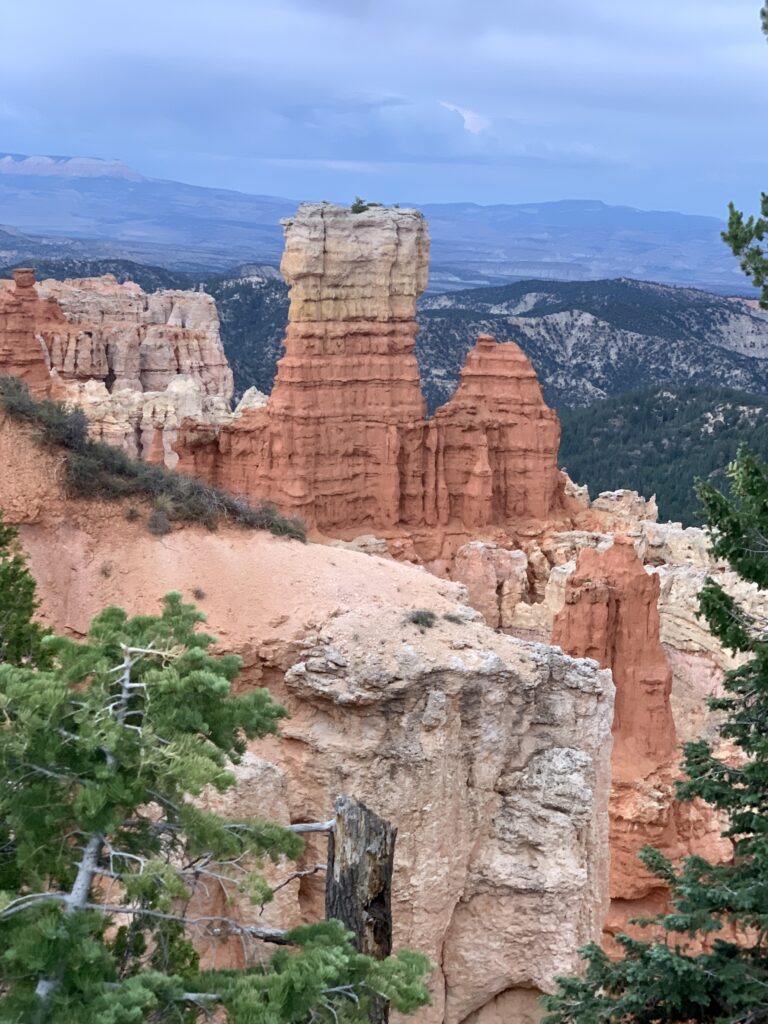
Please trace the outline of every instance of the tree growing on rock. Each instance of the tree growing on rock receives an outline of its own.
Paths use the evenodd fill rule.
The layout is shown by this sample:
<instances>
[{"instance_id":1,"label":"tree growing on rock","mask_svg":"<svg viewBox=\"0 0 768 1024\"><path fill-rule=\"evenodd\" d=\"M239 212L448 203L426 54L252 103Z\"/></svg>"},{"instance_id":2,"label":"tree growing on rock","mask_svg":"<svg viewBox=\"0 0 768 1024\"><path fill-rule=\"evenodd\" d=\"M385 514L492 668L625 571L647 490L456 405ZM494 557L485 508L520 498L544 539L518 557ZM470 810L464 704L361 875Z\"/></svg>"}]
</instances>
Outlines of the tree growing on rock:
<instances>
[{"instance_id":1,"label":"tree growing on rock","mask_svg":"<svg viewBox=\"0 0 768 1024\"><path fill-rule=\"evenodd\" d=\"M742 269L762 291L760 302L761 306L768 309L768 247L765 242L768 235L768 193L761 193L760 216L750 216L746 218L742 212L737 210L733 202L729 206L729 219L727 231L723 233L723 238L740 261ZM761 18L763 30L768 37L768 2L761 10Z\"/></svg>"},{"instance_id":2,"label":"tree growing on rock","mask_svg":"<svg viewBox=\"0 0 768 1024\"><path fill-rule=\"evenodd\" d=\"M194 802L207 786L222 792L235 785L231 768L243 755L247 741L275 732L285 712L262 688L233 696L230 686L239 669L239 658L210 653L211 638L196 628L203 615L170 593L159 616L129 617L119 608L109 608L95 619L84 644L52 635L42 640L46 666L4 663L0 668L0 1023L119 1024L225 1019L234 1024L353 1024L367 1020L369 1005L383 996L403 1012L427 1003L426 958L406 951L381 962L357 953L341 923L332 921L287 932L245 924L230 916L196 916L189 904L199 886L214 885L235 896L262 904L272 895L260 871L265 861L297 856L303 843L294 831L260 820L229 821ZM201 928L284 947L268 964L240 971L202 972L192 939Z\"/></svg>"}]
</instances>

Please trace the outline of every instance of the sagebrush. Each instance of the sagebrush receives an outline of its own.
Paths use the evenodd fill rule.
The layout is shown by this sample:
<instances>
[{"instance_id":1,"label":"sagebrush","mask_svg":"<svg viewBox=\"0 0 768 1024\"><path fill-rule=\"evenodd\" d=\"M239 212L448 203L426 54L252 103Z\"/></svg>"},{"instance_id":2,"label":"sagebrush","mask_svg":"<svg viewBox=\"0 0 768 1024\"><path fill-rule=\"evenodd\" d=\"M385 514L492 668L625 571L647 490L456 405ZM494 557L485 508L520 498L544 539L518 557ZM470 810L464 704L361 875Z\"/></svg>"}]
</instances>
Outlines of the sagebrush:
<instances>
[{"instance_id":1,"label":"sagebrush","mask_svg":"<svg viewBox=\"0 0 768 1024\"><path fill-rule=\"evenodd\" d=\"M60 402L34 399L22 381L13 377L0 377L0 403L12 417L35 426L44 442L65 451L66 489L72 497L114 500L132 497L150 500L154 507L149 520L149 529L158 535L168 532L171 523L202 523L213 530L224 520L251 529L267 530L276 535L306 541L306 528L299 518L282 516L272 504L264 504L254 507L243 499L231 496L196 479L130 457L121 449L91 440L88 435L88 422L81 409L71 408Z\"/></svg>"}]
</instances>

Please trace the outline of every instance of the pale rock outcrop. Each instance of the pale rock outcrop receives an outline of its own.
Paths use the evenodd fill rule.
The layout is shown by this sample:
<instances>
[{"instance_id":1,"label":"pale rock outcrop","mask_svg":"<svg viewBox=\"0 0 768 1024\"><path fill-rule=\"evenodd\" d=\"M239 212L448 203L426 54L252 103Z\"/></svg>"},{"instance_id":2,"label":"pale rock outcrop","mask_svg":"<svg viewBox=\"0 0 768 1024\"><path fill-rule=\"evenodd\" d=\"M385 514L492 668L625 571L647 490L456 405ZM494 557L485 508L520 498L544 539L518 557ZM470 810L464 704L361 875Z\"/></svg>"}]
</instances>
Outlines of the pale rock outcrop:
<instances>
[{"instance_id":1,"label":"pale rock outcrop","mask_svg":"<svg viewBox=\"0 0 768 1024\"><path fill-rule=\"evenodd\" d=\"M614 527L618 529L626 528L626 525L642 520L655 522L658 518L658 509L654 495L649 499L640 496L637 492L625 489L620 489L613 491L602 492L591 503L591 509L603 514Z\"/></svg>"},{"instance_id":2,"label":"pale rock outcrop","mask_svg":"<svg viewBox=\"0 0 768 1024\"><path fill-rule=\"evenodd\" d=\"M678 523L660 523L641 519L628 531L634 540L637 553L645 563L651 565L671 565L704 568L715 568L716 564L709 551L710 543L705 531L699 528L684 528Z\"/></svg>"},{"instance_id":3,"label":"pale rock outcrop","mask_svg":"<svg viewBox=\"0 0 768 1024\"><path fill-rule=\"evenodd\" d=\"M564 479L565 489L565 494L587 510L591 503L589 495L589 491L587 485L580 485L576 483L571 479L566 470L561 470Z\"/></svg>"},{"instance_id":4,"label":"pale rock outcrop","mask_svg":"<svg viewBox=\"0 0 768 1024\"><path fill-rule=\"evenodd\" d=\"M115 602L132 613L152 611L165 591L206 592L200 602L222 647L244 657L240 686L266 685L291 714L281 737L255 745L241 770L243 785L232 794L231 811L254 809L252 792L266 795L260 806L284 822L327 819L340 792L362 798L399 828L393 901L397 943L424 949L436 963L433 1006L416 1018L421 1024L491 1024L512 1006L534 1015L536 994L552 989L554 975L576 969L578 947L598 936L605 908L607 867L607 801L613 692L610 676L593 662L574 660L551 646L524 643L488 629L460 602L463 588L411 566L338 548L291 542L231 528L184 528L157 539L139 522L127 522L119 505L68 500L60 487L58 458L36 446L24 429L0 414L0 507L10 521L22 523L22 539L39 586L44 618L58 629L82 636L93 614ZM322 917L322 878L295 880L280 893L279 910L287 924ZM200 937L206 962L236 967L245 952L209 935ZM423 632L407 618L414 608L429 608L438 619ZM264 924L274 919L243 905L235 913ZM323 859L322 847L309 846L311 863Z\"/></svg>"},{"instance_id":5,"label":"pale rock outcrop","mask_svg":"<svg viewBox=\"0 0 768 1024\"><path fill-rule=\"evenodd\" d=\"M134 283L119 284L113 276L36 283L33 270L14 271L15 283L0 281L0 370L23 378L35 395L47 395L83 407L93 437L125 449L131 455L175 467L179 460L174 448L182 421L189 420L213 430L234 419L229 406L233 388L232 375L219 337L219 323L214 300L202 292L160 291L148 295ZM244 396L235 415L263 405L267 398L252 388Z\"/></svg>"},{"instance_id":6,"label":"pale rock outcrop","mask_svg":"<svg viewBox=\"0 0 768 1024\"><path fill-rule=\"evenodd\" d=\"M262 392L254 386L245 390L235 409L235 415L240 415L247 410L252 409L256 409L264 407L268 401L268 395Z\"/></svg>"},{"instance_id":7,"label":"pale rock outcrop","mask_svg":"<svg viewBox=\"0 0 768 1024\"><path fill-rule=\"evenodd\" d=\"M453 563L452 578L466 586L469 603L482 614L487 624L496 629L508 620L512 611L521 601L527 590L528 578L528 558L522 550L510 550L502 548L492 542L472 541L458 549Z\"/></svg>"},{"instance_id":8,"label":"pale rock outcrop","mask_svg":"<svg viewBox=\"0 0 768 1024\"><path fill-rule=\"evenodd\" d=\"M282 274L291 287L289 319L291 323L353 322L357 321L410 322L414 320L416 299L427 286L429 243L423 215L412 209L395 209L376 205L359 213L328 203L304 203L294 216L283 221L285 232L285 247L281 262Z\"/></svg>"},{"instance_id":9,"label":"pale rock outcrop","mask_svg":"<svg viewBox=\"0 0 768 1024\"><path fill-rule=\"evenodd\" d=\"M205 395L197 381L187 376L179 375L171 379L164 391L140 391L125 389L109 393L103 381L91 380L81 383L73 381L62 382L54 387L56 398L80 407L88 419L90 435L95 439L124 449L130 456L164 464L168 468L175 468L179 460L174 448L180 427L186 419L213 425L219 425L230 421L232 416L225 398Z\"/></svg>"},{"instance_id":10,"label":"pale rock outcrop","mask_svg":"<svg viewBox=\"0 0 768 1024\"><path fill-rule=\"evenodd\" d=\"M551 636L554 619L565 603L565 590L567 581L576 569L575 559L550 568L542 594L538 600L524 599L519 602L502 624L502 628L511 634L538 640L545 640Z\"/></svg>"},{"instance_id":11,"label":"pale rock outcrop","mask_svg":"<svg viewBox=\"0 0 768 1024\"><path fill-rule=\"evenodd\" d=\"M64 329L44 328L40 333L50 355L51 365L64 380L104 380L111 392L127 389L139 391L162 391L180 374L196 380L204 394L230 400L233 392L232 375L220 340L218 316L214 299L203 292L165 290L147 294L136 283L119 284L112 274L101 277L42 282L36 287L42 300L53 300L62 312L68 326Z\"/></svg>"}]
</instances>

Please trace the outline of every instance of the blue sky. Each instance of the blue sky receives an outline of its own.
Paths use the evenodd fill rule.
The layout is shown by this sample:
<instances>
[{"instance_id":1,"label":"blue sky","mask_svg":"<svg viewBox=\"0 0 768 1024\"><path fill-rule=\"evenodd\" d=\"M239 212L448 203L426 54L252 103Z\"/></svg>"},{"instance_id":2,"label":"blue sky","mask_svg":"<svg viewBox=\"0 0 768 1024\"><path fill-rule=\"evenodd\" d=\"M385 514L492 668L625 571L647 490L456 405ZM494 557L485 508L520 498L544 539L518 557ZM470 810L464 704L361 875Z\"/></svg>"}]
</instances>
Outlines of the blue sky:
<instances>
[{"instance_id":1,"label":"blue sky","mask_svg":"<svg viewBox=\"0 0 768 1024\"><path fill-rule=\"evenodd\" d=\"M768 46L759 29L759 0L275 0L29 0L4 6L0 71L0 151L118 157L150 176L288 197L347 201L356 194L386 202L521 202L594 197L612 203L722 215L729 198L753 209L761 189L768 190Z\"/></svg>"}]
</instances>

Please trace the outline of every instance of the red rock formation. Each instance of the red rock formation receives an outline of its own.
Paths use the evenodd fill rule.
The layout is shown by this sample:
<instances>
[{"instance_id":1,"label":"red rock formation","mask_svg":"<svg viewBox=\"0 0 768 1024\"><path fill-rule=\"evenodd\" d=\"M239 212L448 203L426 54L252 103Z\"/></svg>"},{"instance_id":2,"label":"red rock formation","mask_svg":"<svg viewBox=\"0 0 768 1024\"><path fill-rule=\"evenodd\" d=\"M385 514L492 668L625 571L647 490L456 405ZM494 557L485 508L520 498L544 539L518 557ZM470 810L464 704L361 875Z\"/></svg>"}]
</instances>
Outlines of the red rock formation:
<instances>
[{"instance_id":1,"label":"red rock formation","mask_svg":"<svg viewBox=\"0 0 768 1024\"><path fill-rule=\"evenodd\" d=\"M574 656L592 658L605 668L611 668L616 686L613 769L614 781L631 780L648 773L674 756L677 745L670 701L672 673L661 644L658 606L659 581L657 576L647 574L630 541L619 537L606 551L586 547L579 552L576 570L567 581L564 607L554 620L552 642Z\"/></svg>"},{"instance_id":2,"label":"red rock formation","mask_svg":"<svg viewBox=\"0 0 768 1024\"><path fill-rule=\"evenodd\" d=\"M459 521L470 533L493 524L503 525L529 519L545 522L564 507L564 478L557 468L560 428L557 414L547 407L532 364L514 342L497 343L491 336L482 334L466 359L455 396L436 412L427 429L427 450L434 463L428 467L425 506L425 522L430 525Z\"/></svg>"},{"instance_id":3,"label":"red rock formation","mask_svg":"<svg viewBox=\"0 0 768 1024\"><path fill-rule=\"evenodd\" d=\"M578 555L576 569L566 582L564 606L555 618L552 641L573 656L591 658L612 671L617 694L614 705L610 839L611 855L610 890L612 904L606 924L606 945L612 950L612 934L629 930L628 921L634 917L663 910L667 893L662 883L645 871L637 854L646 843L660 849L674 861L694 851L716 861L729 857L729 845L720 838L721 825L710 807L700 803L678 804L674 799L674 781L679 778L678 747L671 705L672 672L660 640L659 575L647 573L631 542L619 536L609 549L583 548Z\"/></svg>"},{"instance_id":4,"label":"red rock formation","mask_svg":"<svg viewBox=\"0 0 768 1024\"><path fill-rule=\"evenodd\" d=\"M392 538L407 534L419 558L449 561L457 547L480 530L507 530L527 521L541 523L563 515L568 503L557 464L559 425L556 414L546 406L533 367L517 345L482 335L468 357L456 395L427 422L414 349L416 298L425 285L428 247L424 219L417 211L377 208L358 214L326 204L307 204L286 225L286 246L281 269L291 285L291 304L285 346L272 395L264 408L247 411L212 439L191 422L177 445L181 468L232 491L275 502L284 512L300 515L322 534L345 537L369 531Z\"/></svg>"},{"instance_id":5,"label":"red rock formation","mask_svg":"<svg viewBox=\"0 0 768 1024\"><path fill-rule=\"evenodd\" d=\"M32 393L39 398L48 395L50 384L50 374L45 351L37 336L40 323L56 318L58 311L55 307L40 301L35 290L35 271L28 268L21 268L13 271L14 289L0 289L0 374L16 376L24 380Z\"/></svg>"}]
</instances>

